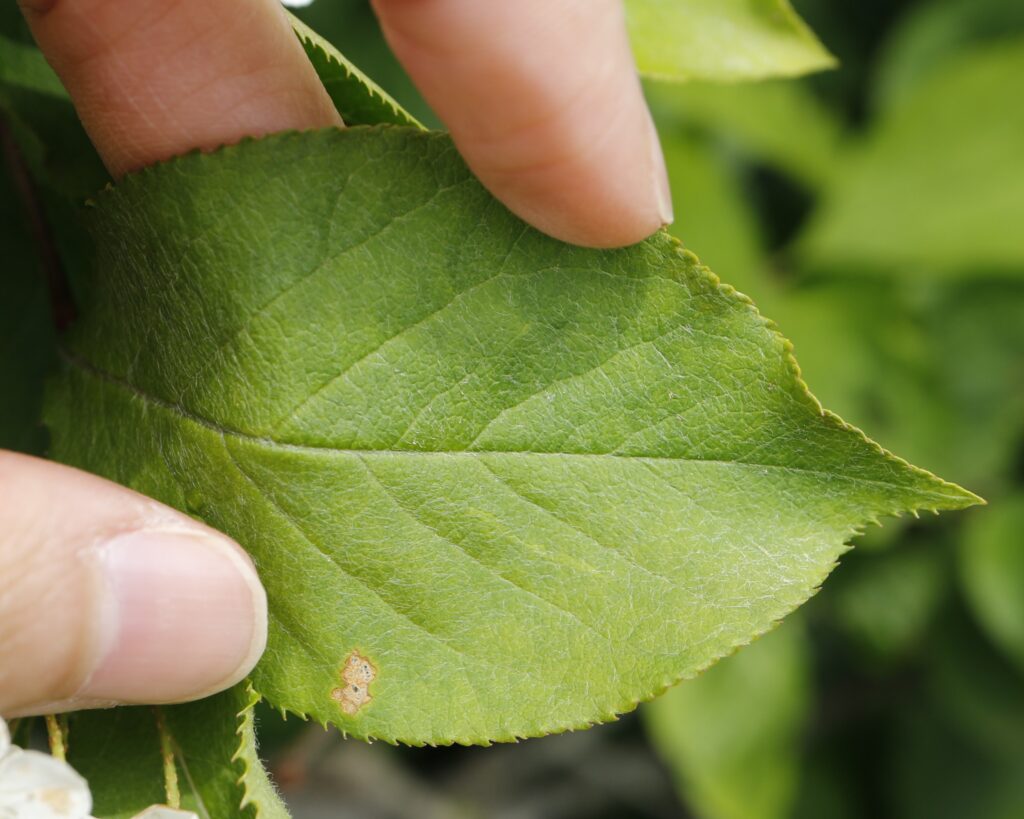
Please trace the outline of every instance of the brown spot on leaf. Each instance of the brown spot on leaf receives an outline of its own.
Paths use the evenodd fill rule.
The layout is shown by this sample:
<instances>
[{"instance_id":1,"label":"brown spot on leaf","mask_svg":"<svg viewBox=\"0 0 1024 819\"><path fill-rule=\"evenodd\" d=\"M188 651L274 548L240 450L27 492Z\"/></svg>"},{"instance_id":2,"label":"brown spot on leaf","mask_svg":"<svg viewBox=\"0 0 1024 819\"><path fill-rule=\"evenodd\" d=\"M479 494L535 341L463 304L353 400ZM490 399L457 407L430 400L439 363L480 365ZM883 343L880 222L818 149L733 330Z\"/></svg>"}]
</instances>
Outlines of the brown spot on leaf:
<instances>
[{"instance_id":1,"label":"brown spot on leaf","mask_svg":"<svg viewBox=\"0 0 1024 819\"><path fill-rule=\"evenodd\" d=\"M331 691L331 698L338 702L343 712L348 715L354 715L365 705L372 700L372 696L369 692L369 685L376 678L377 670L370 660L354 650L346 659L340 670L341 685Z\"/></svg>"}]
</instances>

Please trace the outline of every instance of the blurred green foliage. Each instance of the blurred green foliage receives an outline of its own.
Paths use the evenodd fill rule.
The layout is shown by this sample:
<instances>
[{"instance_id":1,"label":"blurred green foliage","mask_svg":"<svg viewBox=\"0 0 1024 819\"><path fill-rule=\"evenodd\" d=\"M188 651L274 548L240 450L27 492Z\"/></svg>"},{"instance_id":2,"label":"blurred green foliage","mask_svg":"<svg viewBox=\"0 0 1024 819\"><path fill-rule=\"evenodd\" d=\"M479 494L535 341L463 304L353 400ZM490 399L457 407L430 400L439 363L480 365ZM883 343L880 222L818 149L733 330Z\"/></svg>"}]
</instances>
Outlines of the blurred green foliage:
<instances>
[{"instance_id":1,"label":"blurred green foliage","mask_svg":"<svg viewBox=\"0 0 1024 819\"><path fill-rule=\"evenodd\" d=\"M796 796L800 771L799 742L806 728L811 700L810 648L800 615L793 615L775 631L705 672L696 684L686 683L648 705L643 712L652 737L679 779L681 788L697 815L739 819L750 816L780 819L790 815Z\"/></svg>"},{"instance_id":2,"label":"blurred green foliage","mask_svg":"<svg viewBox=\"0 0 1024 819\"><path fill-rule=\"evenodd\" d=\"M1024 5L1018 0L805 0L793 4L841 62L839 70L801 80L740 85L648 84L673 183L677 221L671 230L730 283L750 295L793 342L807 382L824 403L909 459L986 495L990 507L939 519L892 521L867 533L800 617L641 710L649 744L633 719L587 732L492 749L402 750L346 743L263 714L265 748L298 816L695 816L701 819L935 818L1016 819L1024 816L1024 109ZM48 262L33 245L39 223L48 227L60 263L73 281L81 246L73 209L106 180L70 110L32 57L0 69L0 105L8 148L0 181L0 226L6 269L0 309L3 446L39 451L42 437L33 420L53 344L42 277ZM439 125L383 42L369 6L362 0L319 0L298 14L429 127ZM0 35L27 41L13 4L0 7ZM26 207L23 173L28 172L36 206ZM15 394L10 383L33 385Z\"/></svg>"},{"instance_id":3,"label":"blurred green foliage","mask_svg":"<svg viewBox=\"0 0 1024 819\"><path fill-rule=\"evenodd\" d=\"M652 737L677 775L681 799L701 819L767 819L779 816L1024 817L1024 512L1020 494L1024 473L1024 107L1019 103L1024 66L1024 7L1012 0L923 0L906 9L841 9L824 1L807 4L807 15L843 60L841 83L829 77L737 87L651 88L677 200L675 234L741 290L792 339L807 382L823 403L917 463L979 488L992 505L957 519L888 523L849 555L805 614L815 670L812 696L798 676L805 659L779 651L774 662L789 665L790 691L777 688L788 672L779 667L737 692L735 679L757 660L743 652L645 708ZM780 767L796 757L801 778L782 807L763 799L764 760L744 766L722 765L723 741L731 741L734 759L759 747ZM775 725L776 748L766 749L763 720L745 714L788 715L790 731ZM863 44L828 38L833 28L867 36ZM719 714L720 734L708 741L709 714ZM708 800L717 787L733 801ZM887 18L879 31L863 17Z\"/></svg>"},{"instance_id":4,"label":"blurred green foliage","mask_svg":"<svg viewBox=\"0 0 1024 819\"><path fill-rule=\"evenodd\" d=\"M643 75L674 81L705 79L732 81L758 79L771 76L797 76L834 65L834 59L794 11L788 0L624 0L627 23L637 66Z\"/></svg>"},{"instance_id":5,"label":"blurred green foliage","mask_svg":"<svg viewBox=\"0 0 1024 819\"><path fill-rule=\"evenodd\" d=\"M1020 276L1024 270L1024 239L1018 230L1024 205L1024 178L1012 172L1024 164L1024 106L1020 105L1020 79L1024 74L1024 37L1009 37L997 43L967 49L933 65L932 70L876 118L868 132L851 145L833 185L829 187L803 242L811 265L866 275L879 271L901 276Z\"/></svg>"}]
</instances>

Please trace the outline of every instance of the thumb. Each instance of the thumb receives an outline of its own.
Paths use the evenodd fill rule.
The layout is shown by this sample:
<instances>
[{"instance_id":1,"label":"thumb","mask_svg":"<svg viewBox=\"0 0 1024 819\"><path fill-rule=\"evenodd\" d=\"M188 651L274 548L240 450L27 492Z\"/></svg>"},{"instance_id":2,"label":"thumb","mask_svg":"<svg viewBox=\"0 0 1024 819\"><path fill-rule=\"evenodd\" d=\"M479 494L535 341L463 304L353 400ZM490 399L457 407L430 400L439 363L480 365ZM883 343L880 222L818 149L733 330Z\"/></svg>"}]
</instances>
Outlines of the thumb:
<instances>
[{"instance_id":1,"label":"thumb","mask_svg":"<svg viewBox=\"0 0 1024 819\"><path fill-rule=\"evenodd\" d=\"M11 716L62 711L124 703L160 703L197 699L233 685L249 672L266 645L267 601L252 562L238 545L221 534L165 506L106 480L52 462L0 451L0 715Z\"/></svg>"}]
</instances>

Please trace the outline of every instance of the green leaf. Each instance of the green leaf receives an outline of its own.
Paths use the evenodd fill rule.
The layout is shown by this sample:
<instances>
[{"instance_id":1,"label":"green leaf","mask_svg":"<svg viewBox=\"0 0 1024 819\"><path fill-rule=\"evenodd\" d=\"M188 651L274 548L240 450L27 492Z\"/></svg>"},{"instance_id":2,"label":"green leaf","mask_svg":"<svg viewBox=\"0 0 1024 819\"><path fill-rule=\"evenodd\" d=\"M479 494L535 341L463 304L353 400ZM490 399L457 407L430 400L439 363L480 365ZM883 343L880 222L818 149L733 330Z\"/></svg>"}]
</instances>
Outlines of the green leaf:
<instances>
[{"instance_id":1,"label":"green leaf","mask_svg":"<svg viewBox=\"0 0 1024 819\"><path fill-rule=\"evenodd\" d=\"M433 113L388 45L375 12L367 0L319 0L307 6L293 9L293 14L330 43L389 93L410 114L428 127L441 128L441 123Z\"/></svg>"},{"instance_id":2,"label":"green leaf","mask_svg":"<svg viewBox=\"0 0 1024 819\"><path fill-rule=\"evenodd\" d=\"M878 86L873 94L882 108L890 109L903 104L937 67L962 51L982 43L995 41L1016 34L1024 34L1024 5L1016 0L940 0L915 6L899 23L886 44L877 66Z\"/></svg>"},{"instance_id":3,"label":"green leaf","mask_svg":"<svg viewBox=\"0 0 1024 819\"><path fill-rule=\"evenodd\" d=\"M18 227L24 234L16 239L6 239L10 247L21 245L31 235L37 247L33 254L45 260L46 274L52 280L66 281L73 292L83 279L81 271L90 264L92 248L79 223L78 210L82 202L108 182L109 176L83 128L67 94L39 51L34 46L0 35L0 122L3 126L6 159L28 175L20 184L19 198L31 197L31 229ZM14 356L12 361L0 363L0 367L31 365L47 345L32 343L32 353ZM10 302L0 308L16 311L18 325L32 321L18 303L20 297L16 288ZM10 230L15 228L12 216L4 225ZM43 275L34 274L41 292ZM52 353L53 341L51 332L47 343ZM69 301L61 291L60 303ZM17 250L11 250L7 255L17 257Z\"/></svg>"},{"instance_id":4,"label":"green leaf","mask_svg":"<svg viewBox=\"0 0 1024 819\"><path fill-rule=\"evenodd\" d=\"M252 711L260 698L244 683L221 694L187 705L154 707L121 707L108 711L81 712L70 716L69 762L88 780L94 797L94 812L98 819L127 819L146 807L167 802L165 764L160 737L167 737L174 756L174 774L183 809L195 811L204 819L287 819L288 813L269 780L257 754Z\"/></svg>"},{"instance_id":5,"label":"green leaf","mask_svg":"<svg viewBox=\"0 0 1024 819\"><path fill-rule=\"evenodd\" d=\"M226 692L191 704L163 709L168 729L179 750L178 765L184 776L181 806L203 815L204 810L211 818L245 816L260 819L287 819L288 813L264 769L257 752L253 709L261 699L246 682ZM223 737L223 742L211 742L212 737Z\"/></svg>"},{"instance_id":6,"label":"green leaf","mask_svg":"<svg viewBox=\"0 0 1024 819\"><path fill-rule=\"evenodd\" d=\"M1019 278L1024 272L1024 236L1019 228L1024 206L1024 106L1019 105L1020 77L1024 75L1024 39L1016 38L966 55L935 73L902 105L879 122L859 151L851 156L803 245L811 263L846 272L976 276L987 274Z\"/></svg>"},{"instance_id":7,"label":"green leaf","mask_svg":"<svg viewBox=\"0 0 1024 819\"><path fill-rule=\"evenodd\" d=\"M906 710L896 715L893 745L893 765L889 787L894 793L891 815L924 819L958 819L969 816L973 819L1014 819L1024 814L1024 757L1021 753L999 754L979 747L950 725L947 717L940 709L924 709L920 704L910 703Z\"/></svg>"},{"instance_id":8,"label":"green leaf","mask_svg":"<svg viewBox=\"0 0 1024 819\"><path fill-rule=\"evenodd\" d=\"M883 667L902 660L920 644L949 586L948 575L941 551L933 541L920 548L906 544L874 554L858 552L858 558L844 565L833 581L829 594L823 596L823 602L830 606L841 627L865 656L862 667Z\"/></svg>"},{"instance_id":9,"label":"green leaf","mask_svg":"<svg viewBox=\"0 0 1024 819\"><path fill-rule=\"evenodd\" d=\"M926 661L925 676L929 695L951 724L961 733L979 747L1024 762L1024 679L1011 659L992 645L962 611L953 608L939 623L925 657ZM987 516L992 510L979 510L978 517Z\"/></svg>"},{"instance_id":10,"label":"green leaf","mask_svg":"<svg viewBox=\"0 0 1024 819\"><path fill-rule=\"evenodd\" d=\"M329 42L295 16L288 13L294 30L344 122L348 125L367 125L388 123L421 127L419 122L372 80L356 67Z\"/></svg>"},{"instance_id":11,"label":"green leaf","mask_svg":"<svg viewBox=\"0 0 1024 819\"><path fill-rule=\"evenodd\" d=\"M645 90L656 119L661 124L692 130L694 126L715 135L725 145L736 148L744 154L787 173L806 185L820 188L832 178L839 161L840 130L838 120L812 94L807 83L789 80L729 85L707 82L696 82L685 85L647 82Z\"/></svg>"},{"instance_id":12,"label":"green leaf","mask_svg":"<svg viewBox=\"0 0 1024 819\"><path fill-rule=\"evenodd\" d=\"M635 55L640 72L652 78L681 81L699 79L735 81L799 75L834 67L835 60L793 10L788 0L626 0L627 21Z\"/></svg>"},{"instance_id":13,"label":"green leaf","mask_svg":"<svg viewBox=\"0 0 1024 819\"><path fill-rule=\"evenodd\" d=\"M768 303L783 332L792 339L807 380L818 396L854 424L867 426L917 463L988 492L1000 492L1013 479L1014 457L1024 437L1024 303L1024 288L1012 281L930 282L918 278L906 281L835 278L820 282L817 287L786 292ZM836 355L843 359L843 367L835 366Z\"/></svg>"},{"instance_id":14,"label":"green leaf","mask_svg":"<svg viewBox=\"0 0 1024 819\"><path fill-rule=\"evenodd\" d=\"M6 120L20 151L26 159L36 183L66 199L81 201L104 185L109 178L83 128L64 88L37 48L0 35L0 112Z\"/></svg>"},{"instance_id":15,"label":"green leaf","mask_svg":"<svg viewBox=\"0 0 1024 819\"><path fill-rule=\"evenodd\" d=\"M27 22L19 6L7 4L0 7L0 37L30 44L32 39Z\"/></svg>"},{"instance_id":16,"label":"green leaf","mask_svg":"<svg viewBox=\"0 0 1024 819\"><path fill-rule=\"evenodd\" d=\"M445 135L388 127L276 136L208 155L194 154L131 176L99 198L93 227L99 254L92 301L67 343L66 372L48 403L54 455L201 516L245 545L257 561L272 607L269 647L253 682L270 703L365 736L412 743L484 742L553 732L612 718L765 631L818 588L857 527L883 513L970 506L977 498L889 455L819 406L800 381L787 344L757 312L663 233L627 250L599 251L563 245L522 224L476 182Z\"/></svg>"},{"instance_id":17,"label":"green leaf","mask_svg":"<svg viewBox=\"0 0 1024 819\"><path fill-rule=\"evenodd\" d=\"M989 636L1024 670L1024 542L1021 537L1024 526L1024 493L1005 499L972 518L971 525L965 533L960 554L961 574L968 600L976 616Z\"/></svg>"},{"instance_id":18,"label":"green leaf","mask_svg":"<svg viewBox=\"0 0 1024 819\"><path fill-rule=\"evenodd\" d=\"M967 816L980 819L1014 819L1024 813L1024 686L1021 678L962 617L946 616L925 655L928 663L923 676L925 690L906 700L893 716L892 759L887 778L894 798L890 816L954 819Z\"/></svg>"},{"instance_id":19,"label":"green leaf","mask_svg":"<svg viewBox=\"0 0 1024 819\"><path fill-rule=\"evenodd\" d=\"M94 798L94 815L100 819L127 819L151 804L164 803L167 798L155 709L147 707L137 707L98 711L85 711L69 716L68 761L88 782Z\"/></svg>"},{"instance_id":20,"label":"green leaf","mask_svg":"<svg viewBox=\"0 0 1024 819\"><path fill-rule=\"evenodd\" d=\"M661 755L678 779L683 801L702 819L784 819L792 814L800 773L800 741L811 704L810 649L800 621L793 619L693 681L686 681L643 709L646 727Z\"/></svg>"},{"instance_id":21,"label":"green leaf","mask_svg":"<svg viewBox=\"0 0 1024 819\"><path fill-rule=\"evenodd\" d=\"M9 85L41 93L64 100L68 99L67 94L59 79L38 49L30 45L23 44L0 34L0 84Z\"/></svg>"}]
</instances>

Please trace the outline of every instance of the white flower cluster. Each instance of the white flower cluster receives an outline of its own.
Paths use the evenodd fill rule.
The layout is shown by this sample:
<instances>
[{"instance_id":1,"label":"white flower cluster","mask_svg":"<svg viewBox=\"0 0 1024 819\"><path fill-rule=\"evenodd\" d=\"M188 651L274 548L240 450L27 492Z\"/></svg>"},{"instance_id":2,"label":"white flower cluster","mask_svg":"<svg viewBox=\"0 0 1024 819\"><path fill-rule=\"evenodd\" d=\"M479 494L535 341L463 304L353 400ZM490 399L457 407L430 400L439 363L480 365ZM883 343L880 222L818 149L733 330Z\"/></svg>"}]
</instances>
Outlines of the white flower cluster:
<instances>
[{"instance_id":1,"label":"white flower cluster","mask_svg":"<svg viewBox=\"0 0 1024 819\"><path fill-rule=\"evenodd\" d=\"M0 819L91 819L92 797L86 781L66 762L41 752L22 749L12 744L7 724L0 717ZM196 814L159 805L153 805L138 814L134 819L198 819Z\"/></svg>"}]
</instances>

